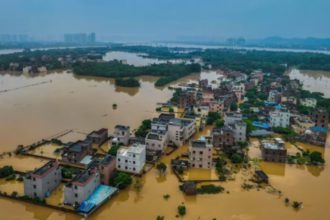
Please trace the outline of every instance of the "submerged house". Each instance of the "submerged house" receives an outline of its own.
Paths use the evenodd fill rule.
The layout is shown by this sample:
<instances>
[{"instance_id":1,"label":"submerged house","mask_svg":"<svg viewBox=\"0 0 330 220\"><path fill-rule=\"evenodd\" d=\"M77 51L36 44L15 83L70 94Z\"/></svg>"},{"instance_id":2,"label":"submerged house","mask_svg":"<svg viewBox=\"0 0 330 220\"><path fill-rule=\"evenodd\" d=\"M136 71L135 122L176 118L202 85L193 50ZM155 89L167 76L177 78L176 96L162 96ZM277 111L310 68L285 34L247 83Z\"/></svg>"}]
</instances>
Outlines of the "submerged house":
<instances>
[{"instance_id":1,"label":"submerged house","mask_svg":"<svg viewBox=\"0 0 330 220\"><path fill-rule=\"evenodd\" d=\"M70 143L64 146L63 152L62 155L62 159L63 161L68 163L79 164L85 157L85 156L93 154L92 143L93 142L89 139L86 139L82 141L78 141L74 143Z\"/></svg>"},{"instance_id":2,"label":"submerged house","mask_svg":"<svg viewBox=\"0 0 330 220\"><path fill-rule=\"evenodd\" d=\"M88 198L100 184L100 174L97 169L93 169L87 170L78 175L70 182L65 185L64 190L64 204L72 205L79 204L80 204Z\"/></svg>"},{"instance_id":3,"label":"submerged house","mask_svg":"<svg viewBox=\"0 0 330 220\"><path fill-rule=\"evenodd\" d=\"M101 129L96 131L94 131L87 135L87 139L91 140L93 144L99 144L97 145L104 143L108 138L108 129L104 128Z\"/></svg>"},{"instance_id":4,"label":"submerged house","mask_svg":"<svg viewBox=\"0 0 330 220\"><path fill-rule=\"evenodd\" d=\"M266 141L268 140L262 141L261 146L262 156L265 161L274 162L280 162L285 163L286 161L287 155L287 151L285 147L284 146L284 142L279 138L277 138L273 141Z\"/></svg>"},{"instance_id":5,"label":"submerged house","mask_svg":"<svg viewBox=\"0 0 330 220\"><path fill-rule=\"evenodd\" d=\"M49 196L51 193L61 182L62 177L61 170L57 161L49 161L48 163L33 172L26 174L23 181L24 181L24 194L29 197L34 198L38 198L43 199Z\"/></svg>"}]
</instances>

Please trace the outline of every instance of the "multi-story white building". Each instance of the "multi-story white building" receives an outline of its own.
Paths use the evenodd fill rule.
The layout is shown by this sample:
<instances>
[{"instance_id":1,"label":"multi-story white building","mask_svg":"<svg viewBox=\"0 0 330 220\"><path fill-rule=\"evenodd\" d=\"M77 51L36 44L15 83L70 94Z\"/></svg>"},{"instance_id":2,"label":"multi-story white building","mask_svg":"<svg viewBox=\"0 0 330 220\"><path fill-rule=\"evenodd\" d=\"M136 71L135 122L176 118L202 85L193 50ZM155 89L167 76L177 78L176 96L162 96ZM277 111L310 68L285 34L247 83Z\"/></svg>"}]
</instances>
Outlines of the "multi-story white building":
<instances>
[{"instance_id":1,"label":"multi-story white building","mask_svg":"<svg viewBox=\"0 0 330 220\"><path fill-rule=\"evenodd\" d=\"M33 172L27 174L24 178L24 194L32 198L38 198L43 199L49 196L52 191L61 183L62 174L58 162L54 161L51 161L46 164L40 168Z\"/></svg>"},{"instance_id":2,"label":"multi-story white building","mask_svg":"<svg viewBox=\"0 0 330 220\"><path fill-rule=\"evenodd\" d=\"M163 152L166 150L168 142L168 131L166 130L164 131L152 131L148 133L145 139L146 149L149 151L159 151Z\"/></svg>"},{"instance_id":3,"label":"multi-story white building","mask_svg":"<svg viewBox=\"0 0 330 220\"><path fill-rule=\"evenodd\" d=\"M199 140L192 141L191 147L190 145L189 150L189 158L190 164L192 168L196 168L211 169L212 167L212 150L213 146L211 142L211 139L207 140L205 140L207 139L203 137Z\"/></svg>"},{"instance_id":4,"label":"multi-story white building","mask_svg":"<svg viewBox=\"0 0 330 220\"><path fill-rule=\"evenodd\" d=\"M117 152L117 161L116 166L117 170L118 170L131 173L138 174L142 173L145 164L146 158L146 146L141 144L135 144L131 146L119 149Z\"/></svg>"},{"instance_id":5,"label":"multi-story white building","mask_svg":"<svg viewBox=\"0 0 330 220\"><path fill-rule=\"evenodd\" d=\"M303 98L305 99L300 99L300 104L304 106L309 107L315 108L317 104L317 100L314 98Z\"/></svg>"},{"instance_id":6,"label":"multi-story white building","mask_svg":"<svg viewBox=\"0 0 330 220\"><path fill-rule=\"evenodd\" d=\"M100 174L96 168L95 168L84 171L83 173L82 173L78 175L70 182L65 185L64 190L64 204L72 205L76 204L80 204L88 198L100 184Z\"/></svg>"},{"instance_id":7,"label":"multi-story white building","mask_svg":"<svg viewBox=\"0 0 330 220\"><path fill-rule=\"evenodd\" d=\"M196 132L196 126L194 120L189 119L185 119L173 118L175 119L171 119L168 125L168 130L169 142L176 145L177 146L182 146L183 144L184 143L189 140L192 135Z\"/></svg>"},{"instance_id":8,"label":"multi-story white building","mask_svg":"<svg viewBox=\"0 0 330 220\"><path fill-rule=\"evenodd\" d=\"M128 126L121 125L117 125L115 126L114 135L114 139L113 137L112 143L122 144L126 146L129 144L130 132L130 127Z\"/></svg>"},{"instance_id":9,"label":"multi-story white building","mask_svg":"<svg viewBox=\"0 0 330 220\"><path fill-rule=\"evenodd\" d=\"M281 127L286 128L290 126L290 119L291 115L289 111L285 110L276 110L269 113L270 119L270 123L272 127Z\"/></svg>"},{"instance_id":10,"label":"multi-story white building","mask_svg":"<svg viewBox=\"0 0 330 220\"><path fill-rule=\"evenodd\" d=\"M234 133L235 142L237 143L238 142L245 142L246 140L246 132L247 126L245 122L241 121L236 121L235 123L231 125L232 129Z\"/></svg>"}]
</instances>

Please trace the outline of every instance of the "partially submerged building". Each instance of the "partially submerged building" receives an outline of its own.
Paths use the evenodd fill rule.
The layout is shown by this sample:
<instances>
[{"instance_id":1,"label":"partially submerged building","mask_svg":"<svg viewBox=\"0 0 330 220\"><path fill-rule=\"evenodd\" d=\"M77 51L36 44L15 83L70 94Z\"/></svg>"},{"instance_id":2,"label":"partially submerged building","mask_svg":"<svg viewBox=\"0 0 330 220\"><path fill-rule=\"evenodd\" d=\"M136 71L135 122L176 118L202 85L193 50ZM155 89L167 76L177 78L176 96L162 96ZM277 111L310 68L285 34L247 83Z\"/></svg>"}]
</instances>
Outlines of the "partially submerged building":
<instances>
[{"instance_id":1,"label":"partially submerged building","mask_svg":"<svg viewBox=\"0 0 330 220\"><path fill-rule=\"evenodd\" d=\"M101 129L96 131L94 131L87 135L87 139L91 140L93 144L99 144L97 145L104 143L108 138L108 129L104 128Z\"/></svg>"},{"instance_id":2,"label":"partially submerged building","mask_svg":"<svg viewBox=\"0 0 330 220\"><path fill-rule=\"evenodd\" d=\"M78 164L88 155L89 155L93 154L92 141L89 139L85 139L85 140L72 143L68 143L68 144L64 146L62 156L62 160L65 162L69 163Z\"/></svg>"},{"instance_id":3,"label":"partially submerged building","mask_svg":"<svg viewBox=\"0 0 330 220\"><path fill-rule=\"evenodd\" d=\"M94 168L82 172L82 173L78 175L70 182L65 185L64 190L64 204L72 205L79 204L80 204L88 198L100 184L100 174L96 168Z\"/></svg>"},{"instance_id":4,"label":"partially submerged building","mask_svg":"<svg viewBox=\"0 0 330 220\"><path fill-rule=\"evenodd\" d=\"M142 174L146 159L146 146L141 144L134 144L133 146L120 148L117 152L117 159L116 166L117 170L131 173L136 174Z\"/></svg>"},{"instance_id":5,"label":"partially submerged building","mask_svg":"<svg viewBox=\"0 0 330 220\"><path fill-rule=\"evenodd\" d=\"M274 162L280 162L285 163L286 161L287 155L287 151L284 145L284 141L279 138L277 138L272 141L266 140L265 140L261 142L261 148L262 156L265 161Z\"/></svg>"},{"instance_id":6,"label":"partially submerged building","mask_svg":"<svg viewBox=\"0 0 330 220\"><path fill-rule=\"evenodd\" d=\"M114 134L114 138L112 139L112 143L121 144L127 146L129 144L130 132L130 127L128 126L120 125L116 125L115 127Z\"/></svg>"},{"instance_id":7,"label":"partially submerged building","mask_svg":"<svg viewBox=\"0 0 330 220\"><path fill-rule=\"evenodd\" d=\"M62 175L61 170L57 161L49 161L48 163L36 170L32 172L28 173L24 176L24 194L29 197L34 198L38 198L43 199L49 196L54 189L61 183Z\"/></svg>"},{"instance_id":8,"label":"partially submerged building","mask_svg":"<svg viewBox=\"0 0 330 220\"><path fill-rule=\"evenodd\" d=\"M192 168L196 168L211 169L212 167L212 150L213 146L212 145L211 140L207 140L206 138L202 137L200 140L196 140L191 142L191 146L189 148L189 158L190 164Z\"/></svg>"}]
</instances>

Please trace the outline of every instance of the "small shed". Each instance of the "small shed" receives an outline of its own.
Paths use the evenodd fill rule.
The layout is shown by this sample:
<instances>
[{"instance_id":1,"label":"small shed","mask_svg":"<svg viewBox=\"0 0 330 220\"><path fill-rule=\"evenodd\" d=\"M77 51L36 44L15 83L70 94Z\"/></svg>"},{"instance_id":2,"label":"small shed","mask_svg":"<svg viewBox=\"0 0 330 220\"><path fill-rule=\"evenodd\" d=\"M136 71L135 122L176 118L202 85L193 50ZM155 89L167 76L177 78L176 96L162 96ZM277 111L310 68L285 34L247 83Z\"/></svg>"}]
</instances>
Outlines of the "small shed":
<instances>
[{"instance_id":1,"label":"small shed","mask_svg":"<svg viewBox=\"0 0 330 220\"><path fill-rule=\"evenodd\" d=\"M181 190L187 195L196 195L197 193L197 187L196 183L192 181L187 181L189 182L184 182L180 187Z\"/></svg>"},{"instance_id":2,"label":"small shed","mask_svg":"<svg viewBox=\"0 0 330 220\"><path fill-rule=\"evenodd\" d=\"M255 173L255 177L257 181L257 182L262 183L267 183L268 185L269 179L268 175L264 172L265 171L260 170L256 170Z\"/></svg>"}]
</instances>

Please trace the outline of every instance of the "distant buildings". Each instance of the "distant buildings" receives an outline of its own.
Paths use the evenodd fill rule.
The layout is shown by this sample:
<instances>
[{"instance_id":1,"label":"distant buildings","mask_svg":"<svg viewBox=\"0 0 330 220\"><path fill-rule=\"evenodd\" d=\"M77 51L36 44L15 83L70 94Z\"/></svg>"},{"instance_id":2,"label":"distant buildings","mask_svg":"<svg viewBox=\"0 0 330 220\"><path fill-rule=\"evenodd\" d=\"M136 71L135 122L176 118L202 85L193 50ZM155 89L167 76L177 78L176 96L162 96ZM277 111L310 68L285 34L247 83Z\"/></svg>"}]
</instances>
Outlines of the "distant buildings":
<instances>
[{"instance_id":1,"label":"distant buildings","mask_svg":"<svg viewBox=\"0 0 330 220\"><path fill-rule=\"evenodd\" d=\"M286 161L287 155L287 151L284 145L284 141L283 140L279 138L275 138L274 141L268 141L266 140L262 141L261 146L261 148L262 156L265 161L274 162L280 162L285 163Z\"/></svg>"},{"instance_id":2,"label":"distant buildings","mask_svg":"<svg viewBox=\"0 0 330 220\"><path fill-rule=\"evenodd\" d=\"M135 144L127 148L120 148L117 152L117 161L116 166L117 170L136 174L140 174L143 172L143 168L145 164L146 158L146 146L141 144Z\"/></svg>"},{"instance_id":3,"label":"distant buildings","mask_svg":"<svg viewBox=\"0 0 330 220\"><path fill-rule=\"evenodd\" d=\"M24 178L24 194L32 198L38 198L43 199L49 196L52 191L61 183L62 176L60 167L59 166L58 162L54 161L51 161L46 164L40 168L33 172L26 174Z\"/></svg>"},{"instance_id":4,"label":"distant buildings","mask_svg":"<svg viewBox=\"0 0 330 220\"><path fill-rule=\"evenodd\" d=\"M328 128L329 118L328 112L326 110L322 109L317 109L319 110L314 111L312 115L312 120L314 123L314 125L322 128Z\"/></svg>"},{"instance_id":5,"label":"distant buildings","mask_svg":"<svg viewBox=\"0 0 330 220\"><path fill-rule=\"evenodd\" d=\"M213 147L218 148L226 150L230 149L231 147L235 145L235 135L233 130L228 126L224 126L222 127L213 129L212 134Z\"/></svg>"},{"instance_id":6,"label":"distant buildings","mask_svg":"<svg viewBox=\"0 0 330 220\"><path fill-rule=\"evenodd\" d=\"M64 204L72 205L79 204L80 204L88 198L100 184L100 174L97 169L93 168L85 171L78 175L70 182L65 185L64 190Z\"/></svg>"},{"instance_id":7,"label":"distant buildings","mask_svg":"<svg viewBox=\"0 0 330 220\"><path fill-rule=\"evenodd\" d=\"M303 98L305 99L300 99L300 104L307 107L315 108L317 104L317 100L314 98Z\"/></svg>"},{"instance_id":8,"label":"distant buildings","mask_svg":"<svg viewBox=\"0 0 330 220\"><path fill-rule=\"evenodd\" d=\"M290 119L291 115L289 111L287 110L280 110L278 109L269 113L270 121L270 125L273 127L277 127L288 128L290 125Z\"/></svg>"},{"instance_id":9,"label":"distant buildings","mask_svg":"<svg viewBox=\"0 0 330 220\"><path fill-rule=\"evenodd\" d=\"M212 167L212 149L213 147L210 139L208 140L204 138L202 138L199 140L192 141L191 145L189 148L189 158L190 164L192 168L196 168L211 169Z\"/></svg>"},{"instance_id":10,"label":"distant buildings","mask_svg":"<svg viewBox=\"0 0 330 220\"><path fill-rule=\"evenodd\" d=\"M86 34L88 33L74 33L72 34L65 34L64 37L64 42L67 43L83 44L84 43L95 43L96 41L96 34L94 33Z\"/></svg>"}]
</instances>

